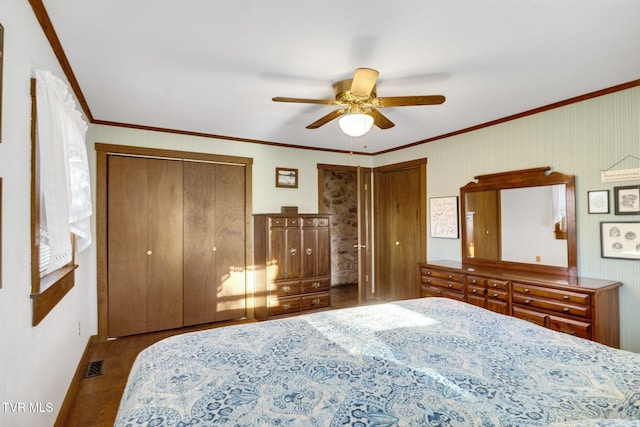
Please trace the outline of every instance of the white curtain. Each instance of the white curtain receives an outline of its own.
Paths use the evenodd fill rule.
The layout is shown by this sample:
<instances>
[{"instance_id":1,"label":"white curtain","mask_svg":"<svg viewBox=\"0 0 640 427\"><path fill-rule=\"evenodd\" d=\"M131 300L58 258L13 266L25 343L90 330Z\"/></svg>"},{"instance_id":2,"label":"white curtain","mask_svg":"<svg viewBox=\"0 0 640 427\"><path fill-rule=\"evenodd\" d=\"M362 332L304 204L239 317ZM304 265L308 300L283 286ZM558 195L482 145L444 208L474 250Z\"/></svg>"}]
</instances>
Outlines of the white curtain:
<instances>
[{"instance_id":1,"label":"white curtain","mask_svg":"<svg viewBox=\"0 0 640 427\"><path fill-rule=\"evenodd\" d=\"M40 265L41 275L45 275L69 263L72 259L71 233L75 233L78 251L84 250L91 244L90 217L92 213L89 169L85 141L87 127L66 84L48 71L36 70L37 133L40 163L40 188L41 196Z\"/></svg>"},{"instance_id":2,"label":"white curtain","mask_svg":"<svg viewBox=\"0 0 640 427\"><path fill-rule=\"evenodd\" d=\"M566 227L566 187L564 184L552 185L552 195L553 223L560 223L560 229L565 231Z\"/></svg>"}]
</instances>

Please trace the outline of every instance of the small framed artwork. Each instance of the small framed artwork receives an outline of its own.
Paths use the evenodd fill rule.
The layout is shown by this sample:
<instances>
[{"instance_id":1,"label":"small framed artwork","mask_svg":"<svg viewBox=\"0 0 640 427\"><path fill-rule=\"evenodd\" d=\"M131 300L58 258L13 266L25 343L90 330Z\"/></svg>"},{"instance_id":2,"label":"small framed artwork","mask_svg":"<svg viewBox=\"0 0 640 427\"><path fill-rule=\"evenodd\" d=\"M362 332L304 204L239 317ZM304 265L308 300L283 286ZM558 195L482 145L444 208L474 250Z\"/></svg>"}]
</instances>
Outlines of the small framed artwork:
<instances>
[{"instance_id":1,"label":"small framed artwork","mask_svg":"<svg viewBox=\"0 0 640 427\"><path fill-rule=\"evenodd\" d=\"M636 260L640 260L640 221L632 222L601 222L601 257L606 258L612 258Z\"/></svg>"},{"instance_id":2,"label":"small framed artwork","mask_svg":"<svg viewBox=\"0 0 640 427\"><path fill-rule=\"evenodd\" d=\"M276 167L276 187L287 188L298 188L298 169Z\"/></svg>"},{"instance_id":3,"label":"small framed artwork","mask_svg":"<svg viewBox=\"0 0 640 427\"><path fill-rule=\"evenodd\" d=\"M635 215L640 214L640 185L632 186L614 187L614 199L615 215Z\"/></svg>"},{"instance_id":4,"label":"small framed artwork","mask_svg":"<svg viewBox=\"0 0 640 427\"><path fill-rule=\"evenodd\" d=\"M597 191L588 191L588 214L604 214L609 213L609 190L599 190Z\"/></svg>"},{"instance_id":5,"label":"small framed artwork","mask_svg":"<svg viewBox=\"0 0 640 427\"><path fill-rule=\"evenodd\" d=\"M457 196L451 196L449 197L435 197L430 199L430 229L432 237L458 239L459 225L458 219L459 213Z\"/></svg>"}]
</instances>

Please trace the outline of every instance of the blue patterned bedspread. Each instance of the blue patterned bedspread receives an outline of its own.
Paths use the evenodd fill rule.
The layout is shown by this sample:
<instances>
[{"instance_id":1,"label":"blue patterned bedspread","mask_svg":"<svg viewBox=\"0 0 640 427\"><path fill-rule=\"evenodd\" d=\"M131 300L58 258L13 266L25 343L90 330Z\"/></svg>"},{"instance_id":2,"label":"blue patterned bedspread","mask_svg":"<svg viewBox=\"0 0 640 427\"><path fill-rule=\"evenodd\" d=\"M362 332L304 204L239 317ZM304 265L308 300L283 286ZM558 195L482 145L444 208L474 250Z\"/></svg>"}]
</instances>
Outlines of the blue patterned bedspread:
<instances>
[{"instance_id":1,"label":"blue patterned bedspread","mask_svg":"<svg viewBox=\"0 0 640 427\"><path fill-rule=\"evenodd\" d=\"M622 351L556 332L454 300L435 298L427 298L323 312L282 319L226 327L170 337L140 353L131 371L117 417L116 426L200 426L219 425L250 426L533 426L640 425L640 354Z\"/></svg>"}]
</instances>

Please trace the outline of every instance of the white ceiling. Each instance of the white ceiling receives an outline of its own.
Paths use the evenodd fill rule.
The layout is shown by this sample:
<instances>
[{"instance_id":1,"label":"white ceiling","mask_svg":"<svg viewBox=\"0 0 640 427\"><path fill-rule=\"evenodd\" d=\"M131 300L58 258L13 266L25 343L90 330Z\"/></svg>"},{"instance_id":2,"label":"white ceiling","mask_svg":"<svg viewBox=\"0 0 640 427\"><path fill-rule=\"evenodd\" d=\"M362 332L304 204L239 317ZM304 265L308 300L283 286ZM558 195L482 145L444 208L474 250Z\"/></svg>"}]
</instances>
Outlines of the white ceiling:
<instances>
[{"instance_id":1,"label":"white ceiling","mask_svg":"<svg viewBox=\"0 0 640 427\"><path fill-rule=\"evenodd\" d=\"M640 79L640 0L393 0L328 0L311 2L296 0L42 0L95 120L303 146L374 153L438 136L606 88ZM350 77L358 66L379 69L378 97L441 94L448 98L443 105L384 108L382 112L397 125L389 130L373 129L368 135L351 140L340 132L335 120L314 131L304 127L333 110L333 106L271 102L271 97L333 98L332 83Z\"/></svg>"}]
</instances>

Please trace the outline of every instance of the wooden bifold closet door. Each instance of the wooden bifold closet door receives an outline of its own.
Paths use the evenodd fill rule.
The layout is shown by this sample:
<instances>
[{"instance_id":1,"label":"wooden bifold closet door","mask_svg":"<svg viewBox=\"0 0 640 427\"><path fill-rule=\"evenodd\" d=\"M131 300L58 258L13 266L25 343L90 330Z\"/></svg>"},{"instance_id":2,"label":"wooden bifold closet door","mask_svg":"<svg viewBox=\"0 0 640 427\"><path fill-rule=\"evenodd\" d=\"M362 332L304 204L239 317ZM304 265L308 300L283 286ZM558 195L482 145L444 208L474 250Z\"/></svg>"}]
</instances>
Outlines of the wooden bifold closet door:
<instances>
[{"instance_id":1,"label":"wooden bifold closet door","mask_svg":"<svg viewBox=\"0 0 640 427\"><path fill-rule=\"evenodd\" d=\"M116 155L108 157L107 225L108 229L107 267L108 281L108 336L115 337L136 334L241 317L245 315L246 301L245 277L244 168L239 166L202 162L134 157Z\"/></svg>"}]
</instances>

